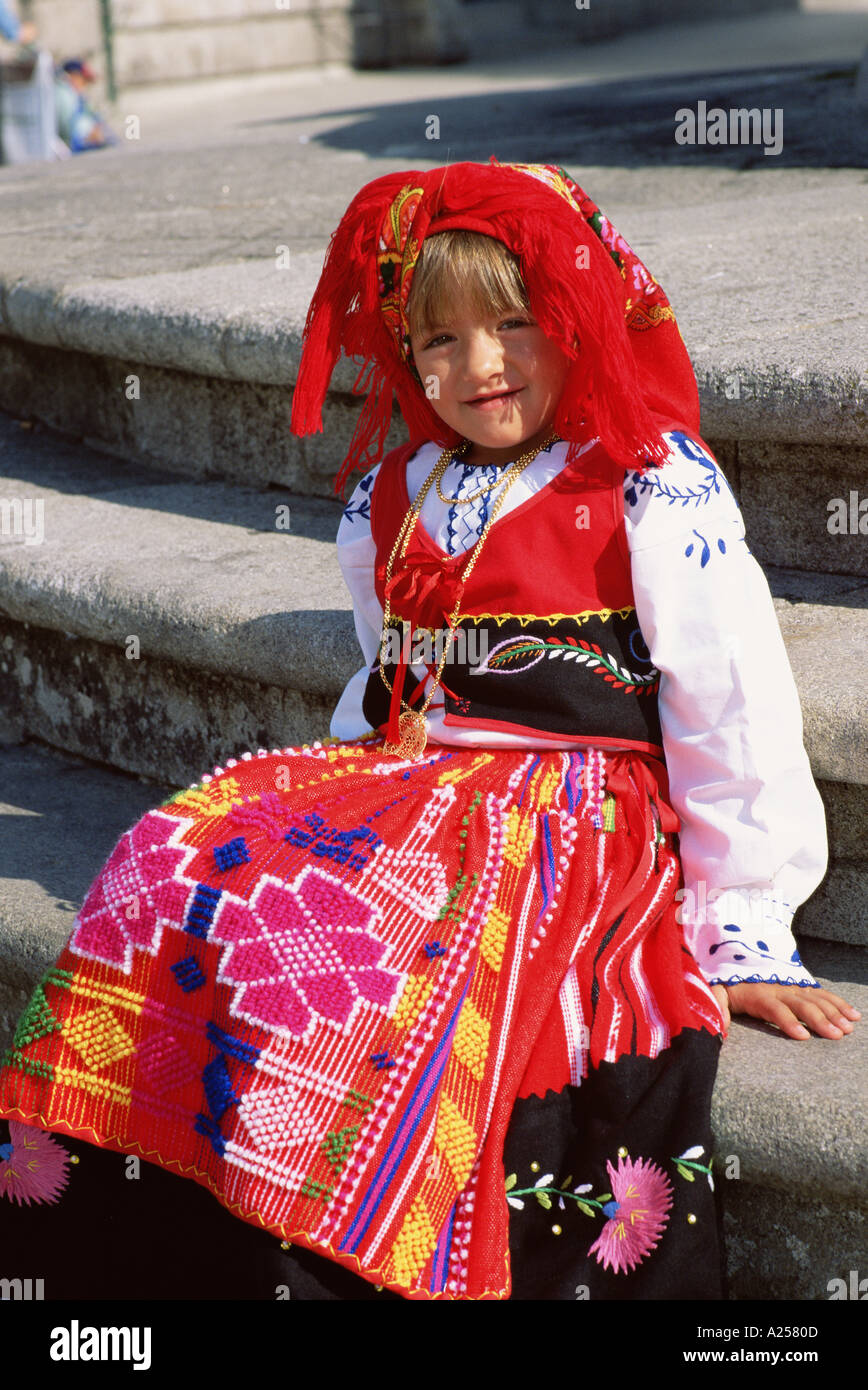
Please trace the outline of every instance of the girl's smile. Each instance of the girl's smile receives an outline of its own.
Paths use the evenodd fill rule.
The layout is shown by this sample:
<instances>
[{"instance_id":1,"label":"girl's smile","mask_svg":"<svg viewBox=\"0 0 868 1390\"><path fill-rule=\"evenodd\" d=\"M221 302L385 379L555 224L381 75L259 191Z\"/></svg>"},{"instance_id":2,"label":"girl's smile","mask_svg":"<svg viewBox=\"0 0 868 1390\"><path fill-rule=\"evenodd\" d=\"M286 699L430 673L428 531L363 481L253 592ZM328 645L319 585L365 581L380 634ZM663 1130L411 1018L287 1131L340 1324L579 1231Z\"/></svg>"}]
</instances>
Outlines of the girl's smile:
<instances>
[{"instance_id":1,"label":"girl's smile","mask_svg":"<svg viewBox=\"0 0 868 1390\"><path fill-rule=\"evenodd\" d=\"M496 406L499 403L505 402L517 394L517 389L500 393L493 393L486 395L482 395L466 403L479 410L486 410Z\"/></svg>"},{"instance_id":2,"label":"girl's smile","mask_svg":"<svg viewBox=\"0 0 868 1390\"><path fill-rule=\"evenodd\" d=\"M441 419L472 443L464 458L477 465L510 463L521 451L543 443L549 434L570 363L558 346L551 342L529 312L520 310L480 317L468 306L458 303L447 322L412 336L414 361L433 409Z\"/></svg>"}]
</instances>

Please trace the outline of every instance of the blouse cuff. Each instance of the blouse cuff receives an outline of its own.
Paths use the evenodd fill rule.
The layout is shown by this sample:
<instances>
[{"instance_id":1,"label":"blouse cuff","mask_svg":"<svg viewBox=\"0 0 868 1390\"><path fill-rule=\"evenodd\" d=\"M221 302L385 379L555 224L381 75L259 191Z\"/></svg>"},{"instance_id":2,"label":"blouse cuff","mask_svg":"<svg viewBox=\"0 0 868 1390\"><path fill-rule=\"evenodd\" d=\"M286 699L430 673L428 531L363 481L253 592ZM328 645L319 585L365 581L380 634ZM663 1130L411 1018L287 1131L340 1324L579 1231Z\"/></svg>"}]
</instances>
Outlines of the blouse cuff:
<instances>
[{"instance_id":1,"label":"blouse cuff","mask_svg":"<svg viewBox=\"0 0 868 1390\"><path fill-rule=\"evenodd\" d=\"M707 983L727 985L764 982L819 988L819 983L802 963L791 928L794 909L771 889L732 888L718 892L711 891L706 901L698 901L693 891L685 888L678 916L684 928L686 944L696 960Z\"/></svg>"}]
</instances>

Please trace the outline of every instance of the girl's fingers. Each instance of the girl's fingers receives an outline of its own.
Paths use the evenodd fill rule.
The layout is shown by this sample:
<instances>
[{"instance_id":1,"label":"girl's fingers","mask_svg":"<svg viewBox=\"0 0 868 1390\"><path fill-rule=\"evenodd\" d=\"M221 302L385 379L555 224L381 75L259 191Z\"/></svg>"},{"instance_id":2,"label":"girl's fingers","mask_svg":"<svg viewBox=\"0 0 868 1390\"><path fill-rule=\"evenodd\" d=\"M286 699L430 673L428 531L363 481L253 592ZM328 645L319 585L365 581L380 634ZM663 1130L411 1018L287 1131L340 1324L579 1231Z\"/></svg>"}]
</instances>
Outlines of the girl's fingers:
<instances>
[{"instance_id":1,"label":"girl's fingers","mask_svg":"<svg viewBox=\"0 0 868 1390\"><path fill-rule=\"evenodd\" d=\"M810 1030L822 1037L835 1040L853 1031L853 1020L860 1017L859 1011L838 996L824 989L814 989L786 986L756 984L732 987L729 992L733 1008L774 1024L789 1037L802 1040L810 1036Z\"/></svg>"},{"instance_id":2,"label":"girl's fingers","mask_svg":"<svg viewBox=\"0 0 868 1390\"><path fill-rule=\"evenodd\" d=\"M808 1038L810 1034L808 1030L800 1021L793 1009L781 998L772 996L768 998L761 998L755 1007L748 1010L754 1017L762 1018L780 1028L786 1035L796 1039Z\"/></svg>"},{"instance_id":3,"label":"girl's fingers","mask_svg":"<svg viewBox=\"0 0 868 1390\"><path fill-rule=\"evenodd\" d=\"M740 985L731 987L729 993L732 1006L734 1010L776 1025L790 1036L797 1037L808 1036L807 1031L802 1027L775 985Z\"/></svg>"},{"instance_id":4,"label":"girl's fingers","mask_svg":"<svg viewBox=\"0 0 868 1390\"><path fill-rule=\"evenodd\" d=\"M798 999L791 1003L792 1012L800 1019L805 1026L821 1036L832 1038L844 1037L844 1029L851 1030L853 1025L846 1019L841 1019L842 1027L836 1021L841 1017L840 1012L835 1006L829 1005L824 1007L826 1001L807 999Z\"/></svg>"},{"instance_id":5,"label":"girl's fingers","mask_svg":"<svg viewBox=\"0 0 868 1390\"><path fill-rule=\"evenodd\" d=\"M823 1036L840 1036L853 1032L853 1018L858 1020L860 1013L838 996L825 989L819 990L805 990L805 1003L821 1011L825 1022L834 1026L838 1031L834 1034L823 1029Z\"/></svg>"},{"instance_id":6,"label":"girl's fingers","mask_svg":"<svg viewBox=\"0 0 868 1390\"><path fill-rule=\"evenodd\" d=\"M845 1011L850 1009L845 1002L830 994L824 992L821 996L810 1002L815 1002L816 1006L823 1011L827 1019L838 1026L844 1033L852 1032L854 1024Z\"/></svg>"},{"instance_id":7,"label":"girl's fingers","mask_svg":"<svg viewBox=\"0 0 868 1390\"><path fill-rule=\"evenodd\" d=\"M840 1013L846 1018L855 1021L862 1017L859 1010L840 997L824 989L820 990L811 992L836 1006Z\"/></svg>"}]
</instances>

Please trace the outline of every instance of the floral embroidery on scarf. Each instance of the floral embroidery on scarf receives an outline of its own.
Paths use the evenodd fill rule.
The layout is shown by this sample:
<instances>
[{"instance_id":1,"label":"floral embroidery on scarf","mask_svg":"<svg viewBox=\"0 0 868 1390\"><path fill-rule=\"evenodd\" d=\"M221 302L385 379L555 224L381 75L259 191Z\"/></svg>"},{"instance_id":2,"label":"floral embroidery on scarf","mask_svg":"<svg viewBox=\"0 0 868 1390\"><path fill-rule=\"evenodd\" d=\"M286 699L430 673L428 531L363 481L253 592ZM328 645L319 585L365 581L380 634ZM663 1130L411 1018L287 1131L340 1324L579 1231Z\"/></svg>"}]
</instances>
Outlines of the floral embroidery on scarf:
<instances>
[{"instance_id":1,"label":"floral embroidery on scarf","mask_svg":"<svg viewBox=\"0 0 868 1390\"><path fill-rule=\"evenodd\" d=\"M668 1211L672 1204L672 1187L665 1174L654 1164L643 1159L636 1161L620 1158L617 1171L607 1162L607 1169L613 1189L613 1197L601 1208L607 1219L599 1236L589 1250L603 1266L617 1273L631 1271L652 1252L668 1222Z\"/></svg>"}]
</instances>

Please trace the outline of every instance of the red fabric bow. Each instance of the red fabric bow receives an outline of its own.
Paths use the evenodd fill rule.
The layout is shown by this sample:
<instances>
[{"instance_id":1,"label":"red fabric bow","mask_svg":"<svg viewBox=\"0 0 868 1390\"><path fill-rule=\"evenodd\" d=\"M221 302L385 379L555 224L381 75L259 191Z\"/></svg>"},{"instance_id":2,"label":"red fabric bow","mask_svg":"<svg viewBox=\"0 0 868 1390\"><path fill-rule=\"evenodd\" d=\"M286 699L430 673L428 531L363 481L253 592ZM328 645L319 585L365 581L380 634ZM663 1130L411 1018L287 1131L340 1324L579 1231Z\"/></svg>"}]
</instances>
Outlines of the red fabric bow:
<instances>
[{"instance_id":1,"label":"red fabric bow","mask_svg":"<svg viewBox=\"0 0 868 1390\"><path fill-rule=\"evenodd\" d=\"M463 594L464 584L451 556L436 557L420 550L408 552L401 562L403 568L384 584L384 592L393 611L401 617L420 627L440 628L451 617Z\"/></svg>"}]
</instances>

